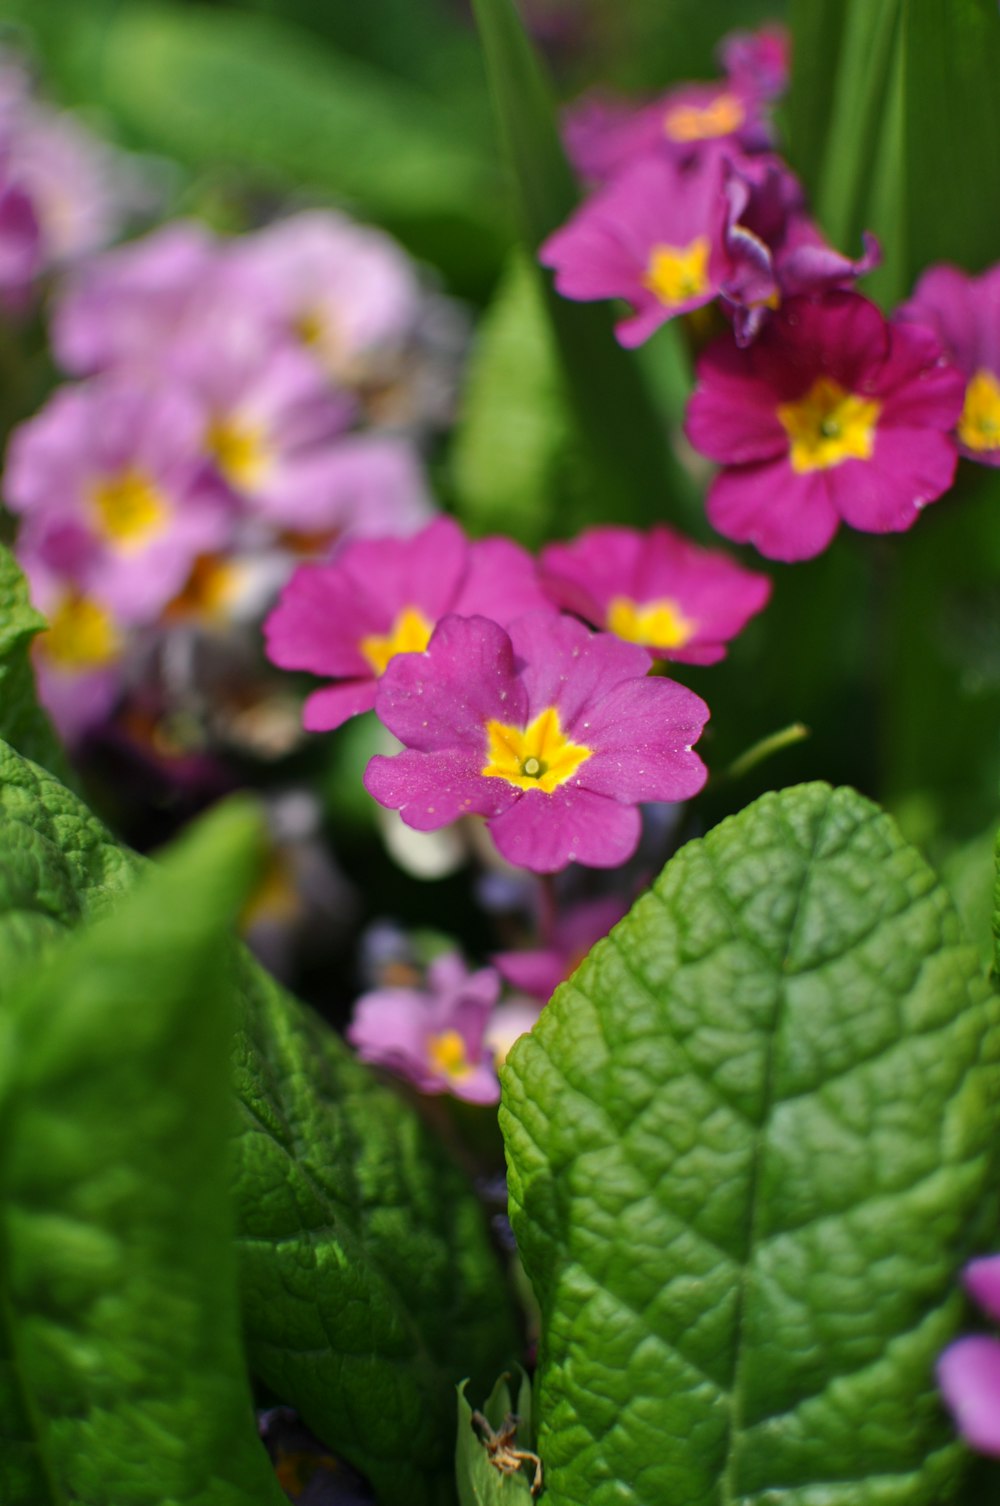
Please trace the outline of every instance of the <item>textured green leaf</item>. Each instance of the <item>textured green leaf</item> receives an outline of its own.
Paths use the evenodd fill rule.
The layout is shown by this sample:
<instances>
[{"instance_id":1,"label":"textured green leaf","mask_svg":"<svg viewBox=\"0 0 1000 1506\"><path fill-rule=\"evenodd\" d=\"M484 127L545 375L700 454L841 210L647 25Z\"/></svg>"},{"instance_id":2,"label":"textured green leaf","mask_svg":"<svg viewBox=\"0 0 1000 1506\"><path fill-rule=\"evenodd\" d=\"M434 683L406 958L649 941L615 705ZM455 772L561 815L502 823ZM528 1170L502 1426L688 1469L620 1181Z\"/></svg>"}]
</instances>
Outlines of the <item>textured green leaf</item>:
<instances>
[{"instance_id":1,"label":"textured green leaf","mask_svg":"<svg viewBox=\"0 0 1000 1506\"><path fill-rule=\"evenodd\" d=\"M31 607L24 579L9 550L0 543L0 736L17 748L27 757L42 763L64 777L67 771L65 755L36 699L28 651L31 640L45 625L45 619Z\"/></svg>"},{"instance_id":2,"label":"textured green leaf","mask_svg":"<svg viewBox=\"0 0 1000 1506\"><path fill-rule=\"evenodd\" d=\"M232 1106L228 1068L232 1026L232 950L227 931L252 879L259 834L257 817L231 807L208 818L107 917L68 940L15 987L5 1006L14 1032L4 1134L5 1231L18 1358L38 1413L44 1416L53 1472L70 1498L102 1506L256 1506L284 1500L256 1432L240 1334L229 1159Z\"/></svg>"},{"instance_id":3,"label":"textured green leaf","mask_svg":"<svg viewBox=\"0 0 1000 1506\"><path fill-rule=\"evenodd\" d=\"M318 1434L370 1476L384 1501L412 1506L448 1497L454 1434L453 1386L464 1373L494 1376L519 1348L506 1282L489 1242L481 1206L414 1111L355 1060L332 1032L244 956L241 968L236 1063L241 1128L236 1145L236 1199L245 1324L252 1368L284 1400L295 1405ZM133 881L138 860L121 850L79 801L41 771L0 746L0 988L9 975L5 960L22 961L75 923L104 912Z\"/></svg>"},{"instance_id":4,"label":"textured green leaf","mask_svg":"<svg viewBox=\"0 0 1000 1506\"><path fill-rule=\"evenodd\" d=\"M992 1193L1000 1084L1000 1003L989 991L944 890L887 817L851 790L810 785L766 797L679 852L650 891L555 996L533 1032L516 1044L505 1072L502 1122L508 1148L513 1226L544 1316L538 1380L539 1443L550 1506L655 1506L948 1506L965 1462L936 1397L931 1367L963 1312L955 1271L976 1245L996 1238Z\"/></svg>"},{"instance_id":5,"label":"textured green leaf","mask_svg":"<svg viewBox=\"0 0 1000 1506\"><path fill-rule=\"evenodd\" d=\"M670 450L664 427L653 410L640 367L633 356L615 344L610 310L602 305L582 304L556 297L546 276L547 304L569 396L577 421L576 443L585 449L587 468L593 472L592 521L605 520L611 512L620 521L644 522L679 510L690 500L693 485ZM504 154L515 186L525 243L531 255L570 214L578 197L573 177L562 149L549 86L511 0L474 0L473 6L482 42L488 78Z\"/></svg>"},{"instance_id":6,"label":"textured green leaf","mask_svg":"<svg viewBox=\"0 0 1000 1506\"><path fill-rule=\"evenodd\" d=\"M473 1409L466 1397L467 1380L457 1386L457 1435L455 1455L456 1477L460 1506L528 1506L532 1502L531 1485L534 1467L526 1462L519 1473L505 1475L491 1462L485 1446L472 1421ZM489 1397L479 1410L495 1431L500 1429L506 1417L512 1413L517 1419L516 1439L512 1446L521 1450L532 1449L531 1414L531 1382L519 1368L517 1402L513 1400L509 1375L505 1374L498 1379Z\"/></svg>"}]
</instances>

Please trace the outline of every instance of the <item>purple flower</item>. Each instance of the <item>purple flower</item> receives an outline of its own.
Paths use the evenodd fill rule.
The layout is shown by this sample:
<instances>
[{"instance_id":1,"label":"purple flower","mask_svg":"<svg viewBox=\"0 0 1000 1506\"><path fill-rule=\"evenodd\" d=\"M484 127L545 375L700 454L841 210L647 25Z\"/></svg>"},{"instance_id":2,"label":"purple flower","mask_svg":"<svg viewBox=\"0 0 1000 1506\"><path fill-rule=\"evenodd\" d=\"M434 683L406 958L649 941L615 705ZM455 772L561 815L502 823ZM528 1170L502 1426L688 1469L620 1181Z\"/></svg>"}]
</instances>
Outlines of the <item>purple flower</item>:
<instances>
[{"instance_id":1,"label":"purple flower","mask_svg":"<svg viewBox=\"0 0 1000 1506\"><path fill-rule=\"evenodd\" d=\"M346 1034L362 1060L387 1068L426 1093L448 1093L473 1103L497 1103L500 1093L492 1052L485 1040L487 1028L500 992L500 976L490 967L471 973L457 954L448 954L429 964L426 989L391 987L376 990L359 997Z\"/></svg>"},{"instance_id":2,"label":"purple flower","mask_svg":"<svg viewBox=\"0 0 1000 1506\"><path fill-rule=\"evenodd\" d=\"M18 560L28 579L32 603L48 619L48 627L33 640L32 648L39 698L65 741L72 745L108 718L122 691L127 631L102 602L84 595L48 570L42 561L20 546Z\"/></svg>"},{"instance_id":3,"label":"purple flower","mask_svg":"<svg viewBox=\"0 0 1000 1506\"><path fill-rule=\"evenodd\" d=\"M719 552L703 549L661 524L645 534L625 527L609 526L591 529L572 542L551 544L541 552L541 580L553 603L575 613L594 625L645 648L655 657L705 665L725 657L725 644L743 629L750 617L764 608L772 590L768 577L746 570Z\"/></svg>"},{"instance_id":4,"label":"purple flower","mask_svg":"<svg viewBox=\"0 0 1000 1506\"><path fill-rule=\"evenodd\" d=\"M728 202L723 191L724 163L715 156L682 172L668 158L648 157L634 164L583 205L540 249L541 263L555 269L555 287L565 297L583 301L622 297L632 305L633 313L615 326L619 342L628 347L640 344L668 319L712 302L733 270L725 238Z\"/></svg>"},{"instance_id":5,"label":"purple flower","mask_svg":"<svg viewBox=\"0 0 1000 1506\"><path fill-rule=\"evenodd\" d=\"M303 566L295 573L265 624L268 657L282 668L306 670L335 679L335 685L312 693L305 705L304 724L311 731L327 731L375 705L377 680L396 656L419 654L425 649L438 620L447 613L484 614L504 623L544 603L533 560L521 547L499 537L470 544L455 521L440 517L412 538L361 539L345 543L329 564Z\"/></svg>"},{"instance_id":6,"label":"purple flower","mask_svg":"<svg viewBox=\"0 0 1000 1506\"><path fill-rule=\"evenodd\" d=\"M497 953L491 959L506 982L544 1004L548 1001L558 985L572 974L597 941L607 934L629 909L627 900L616 895L582 902L568 907L558 915L543 948Z\"/></svg>"},{"instance_id":7,"label":"purple flower","mask_svg":"<svg viewBox=\"0 0 1000 1506\"><path fill-rule=\"evenodd\" d=\"M42 245L41 230L33 203L22 187L7 177L0 167L0 299L8 312L17 314L29 303L32 286L42 267Z\"/></svg>"},{"instance_id":8,"label":"purple flower","mask_svg":"<svg viewBox=\"0 0 1000 1506\"><path fill-rule=\"evenodd\" d=\"M729 539L752 543L767 557L791 561L813 557L827 546L842 521L870 533L909 529L923 508L951 487L958 455L949 434L961 410L963 382L930 332L912 325L890 325L875 306L855 293L837 292L814 298L791 299L773 316L754 345L741 351L726 336L710 346L698 363L698 384L689 404L685 430L695 448L727 468L713 481L706 504L710 522Z\"/></svg>"},{"instance_id":9,"label":"purple flower","mask_svg":"<svg viewBox=\"0 0 1000 1506\"><path fill-rule=\"evenodd\" d=\"M791 58L791 39L787 29L779 25L767 25L754 32L739 31L728 34L720 43L717 54L718 60L733 85L763 100L772 100L781 96L788 87Z\"/></svg>"},{"instance_id":10,"label":"purple flower","mask_svg":"<svg viewBox=\"0 0 1000 1506\"><path fill-rule=\"evenodd\" d=\"M1000 1457L1000 1340L986 1336L971 1336L960 1339L948 1347L939 1358L937 1373L940 1388L960 1432L972 1448L982 1453ZM973 1260L965 1268L964 1283L970 1295L993 1319L1000 1320L1000 1255Z\"/></svg>"},{"instance_id":11,"label":"purple flower","mask_svg":"<svg viewBox=\"0 0 1000 1506\"><path fill-rule=\"evenodd\" d=\"M10 441L4 493L10 507L23 516L21 545L84 596L96 599L117 616L131 622L149 622L183 586L196 556L225 544L231 528L231 502L204 463L201 411L186 395L108 379L58 391L39 415L16 429Z\"/></svg>"},{"instance_id":12,"label":"purple flower","mask_svg":"<svg viewBox=\"0 0 1000 1506\"><path fill-rule=\"evenodd\" d=\"M550 610L518 618L507 631L483 617L448 617L439 623L424 654L400 655L389 664L377 690L376 713L405 746L396 757L374 756L365 773L365 787L382 805L399 810L405 823L419 830L434 830L470 813L485 816L498 850L509 862L536 872L554 872L574 861L593 867L617 867L633 854L640 836L639 802L685 800L702 788L707 772L693 748L709 712L698 696L667 679L647 676L651 660L644 650L605 634L592 634L580 623Z\"/></svg>"},{"instance_id":13,"label":"purple flower","mask_svg":"<svg viewBox=\"0 0 1000 1506\"><path fill-rule=\"evenodd\" d=\"M1000 263L974 277L951 265L934 266L921 277L912 299L897 312L896 319L928 326L937 336L951 359L966 378L964 406L957 427L957 439L963 454L974 461L1000 467Z\"/></svg>"}]
</instances>

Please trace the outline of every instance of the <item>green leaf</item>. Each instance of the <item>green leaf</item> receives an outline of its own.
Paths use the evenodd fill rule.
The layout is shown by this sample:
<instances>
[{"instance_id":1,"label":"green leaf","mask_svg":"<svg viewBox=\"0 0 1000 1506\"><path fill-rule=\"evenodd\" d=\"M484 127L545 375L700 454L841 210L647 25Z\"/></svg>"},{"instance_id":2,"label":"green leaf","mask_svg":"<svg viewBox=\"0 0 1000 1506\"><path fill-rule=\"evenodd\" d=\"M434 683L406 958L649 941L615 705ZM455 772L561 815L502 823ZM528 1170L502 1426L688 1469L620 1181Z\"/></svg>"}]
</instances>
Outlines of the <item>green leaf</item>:
<instances>
[{"instance_id":1,"label":"green leaf","mask_svg":"<svg viewBox=\"0 0 1000 1506\"><path fill-rule=\"evenodd\" d=\"M535 1469L531 1463L523 1463L520 1473L505 1475L490 1460L485 1444L473 1424L473 1410L465 1396L468 1381L463 1381L457 1388L458 1417L455 1459L456 1475L460 1506L516 1506L517 1501L527 1506L532 1502L531 1484ZM512 1447L523 1451L532 1449L531 1412L531 1383L519 1366L518 1399L516 1405L512 1399L509 1374L505 1374L498 1379L489 1397L480 1410L494 1431L499 1430L508 1414L517 1417L517 1432Z\"/></svg>"},{"instance_id":2,"label":"green leaf","mask_svg":"<svg viewBox=\"0 0 1000 1506\"><path fill-rule=\"evenodd\" d=\"M25 756L40 762L64 777L68 771L65 755L35 697L34 682L28 654L31 639L45 627L45 619L31 607L24 578L9 550L0 543L0 737L17 747Z\"/></svg>"},{"instance_id":3,"label":"green leaf","mask_svg":"<svg viewBox=\"0 0 1000 1506\"><path fill-rule=\"evenodd\" d=\"M793 57L788 104L788 152L790 161L814 195L821 176L827 149L828 132L833 113L839 59L849 7L845 0L791 0L789 20Z\"/></svg>"},{"instance_id":4,"label":"green leaf","mask_svg":"<svg viewBox=\"0 0 1000 1506\"><path fill-rule=\"evenodd\" d=\"M70 1498L104 1506L159 1506L163 1501L248 1506L284 1500L256 1432L240 1336L229 1166L232 952L227 931L253 875L260 823L246 810L229 807L206 820L107 917L66 942L16 986L6 1005L14 1036L6 1098L3 1172L10 1289L25 1387L44 1419L53 1472Z\"/></svg>"},{"instance_id":5,"label":"green leaf","mask_svg":"<svg viewBox=\"0 0 1000 1506\"><path fill-rule=\"evenodd\" d=\"M806 1506L944 1506L953 1500L965 1461L935 1394L932 1364L963 1315L956 1273L964 1258L995 1238L995 1163L1000 1097L1000 1001L989 992L943 888L886 816L851 790L808 785L766 797L677 853L653 888L557 993L533 1032L515 1045L505 1072L501 1118L508 1149L513 1226L544 1317L537 1388L540 1448L551 1505L680 1502L693 1506L777 1502Z\"/></svg>"},{"instance_id":6,"label":"green leaf","mask_svg":"<svg viewBox=\"0 0 1000 1506\"><path fill-rule=\"evenodd\" d=\"M472 1369L486 1381L520 1348L506 1280L491 1247L480 1202L415 1112L352 1057L336 1036L243 954L240 968L235 1070L240 1122L235 1154L236 1198L244 1318L252 1370L284 1400L294 1404L321 1438L369 1475L384 1501L412 1506L448 1498L454 1435L453 1385ZM11 970L82 920L103 913L133 881L139 861L122 850L80 802L53 779L0 745L0 1000Z\"/></svg>"},{"instance_id":7,"label":"green leaf","mask_svg":"<svg viewBox=\"0 0 1000 1506\"><path fill-rule=\"evenodd\" d=\"M556 296L546 275L547 305L577 425L576 443L585 451L585 467L593 472L590 521L605 519L611 512L621 522L643 523L691 505L694 486L669 449L665 428L653 409L638 362L614 342L611 311L605 306L575 303ZM545 238L568 218L577 200L576 186L562 147L548 83L510 0L474 0L473 6L483 46L489 84L505 158L515 187L525 244L533 256Z\"/></svg>"}]
</instances>

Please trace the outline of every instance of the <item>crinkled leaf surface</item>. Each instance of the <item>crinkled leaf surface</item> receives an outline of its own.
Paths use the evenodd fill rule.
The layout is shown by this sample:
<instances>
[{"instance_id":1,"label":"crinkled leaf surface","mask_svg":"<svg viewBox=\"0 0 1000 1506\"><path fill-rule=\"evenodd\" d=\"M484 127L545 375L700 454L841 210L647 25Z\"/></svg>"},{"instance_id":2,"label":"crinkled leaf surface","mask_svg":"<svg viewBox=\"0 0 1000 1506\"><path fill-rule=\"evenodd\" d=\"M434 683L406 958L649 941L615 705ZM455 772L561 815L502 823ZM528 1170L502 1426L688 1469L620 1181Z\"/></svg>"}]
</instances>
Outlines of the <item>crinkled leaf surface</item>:
<instances>
[{"instance_id":1,"label":"crinkled leaf surface","mask_svg":"<svg viewBox=\"0 0 1000 1506\"><path fill-rule=\"evenodd\" d=\"M941 885L888 818L853 791L812 784L765 797L679 852L650 891L555 996L533 1032L514 1047L505 1075L502 1121L508 1148L513 1226L544 1315L538 1386L538 1436L550 1506L945 1506L956 1497L964 1460L935 1394L931 1367L962 1313L956 1273L964 1258L996 1236L978 1223L992 1196L1000 1082L1000 1012Z\"/></svg>"},{"instance_id":2,"label":"crinkled leaf surface","mask_svg":"<svg viewBox=\"0 0 1000 1506\"><path fill-rule=\"evenodd\" d=\"M412 1506L448 1495L454 1433L453 1387L470 1370L487 1382L519 1348L505 1278L492 1251L479 1202L412 1109L356 1062L329 1029L244 956L240 964L236 1066L240 1130L236 1145L236 1199L245 1324L252 1368L284 1400L294 1404L317 1434L371 1477L384 1501ZM83 919L103 912L134 879L139 860L122 850L80 802L48 775L0 745L0 991L14 968Z\"/></svg>"},{"instance_id":3,"label":"crinkled leaf surface","mask_svg":"<svg viewBox=\"0 0 1000 1506\"><path fill-rule=\"evenodd\" d=\"M37 760L65 778L68 772L65 756L44 713L37 705L28 653L30 641L45 625L45 620L30 604L25 580L9 550L0 543L0 737L14 745L27 757Z\"/></svg>"},{"instance_id":4,"label":"crinkled leaf surface","mask_svg":"<svg viewBox=\"0 0 1000 1506\"><path fill-rule=\"evenodd\" d=\"M248 811L230 808L207 819L108 916L64 942L41 967L21 974L5 1004L12 1035L5 1099L2 1171L5 1196L3 1228L21 1393L45 1421L38 1445L69 1499L102 1506L259 1506L283 1499L256 1431L241 1339L229 1161L232 1105L229 1083L233 955L227 932L253 872L259 825Z\"/></svg>"}]
</instances>

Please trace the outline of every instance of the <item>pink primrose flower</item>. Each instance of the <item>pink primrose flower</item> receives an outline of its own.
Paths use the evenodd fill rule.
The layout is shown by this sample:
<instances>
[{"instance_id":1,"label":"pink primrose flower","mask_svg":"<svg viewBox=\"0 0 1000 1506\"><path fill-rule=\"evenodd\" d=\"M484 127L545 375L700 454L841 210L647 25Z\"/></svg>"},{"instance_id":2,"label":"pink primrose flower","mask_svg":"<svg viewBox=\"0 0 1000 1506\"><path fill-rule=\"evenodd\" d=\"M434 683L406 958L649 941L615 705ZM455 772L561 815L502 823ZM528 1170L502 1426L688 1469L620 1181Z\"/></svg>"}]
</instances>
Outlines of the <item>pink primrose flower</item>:
<instances>
[{"instance_id":1,"label":"pink primrose flower","mask_svg":"<svg viewBox=\"0 0 1000 1506\"><path fill-rule=\"evenodd\" d=\"M734 270L724 235L727 218L723 160L714 156L681 172L668 158L648 157L634 164L583 205L541 248L540 261L555 270L555 289L565 297L585 301L621 297L632 305L633 313L615 326L619 342L628 347L639 345L667 320L711 302Z\"/></svg>"},{"instance_id":2,"label":"pink primrose flower","mask_svg":"<svg viewBox=\"0 0 1000 1506\"><path fill-rule=\"evenodd\" d=\"M976 277L948 264L931 267L921 278L910 301L897 311L896 319L923 325L934 331L952 361L966 378L964 406L958 422L956 437L962 454L971 459L992 466L1000 466L1000 263Z\"/></svg>"},{"instance_id":3,"label":"pink primrose flower","mask_svg":"<svg viewBox=\"0 0 1000 1506\"><path fill-rule=\"evenodd\" d=\"M371 366L387 355L393 355L411 338L422 308L421 289L412 264L403 250L385 233L358 224L330 210L305 211L241 239L233 249L234 262L255 277L264 291L262 306L275 328L308 348L330 374L349 385L365 378Z\"/></svg>"},{"instance_id":4,"label":"pink primrose flower","mask_svg":"<svg viewBox=\"0 0 1000 1506\"><path fill-rule=\"evenodd\" d=\"M709 712L698 696L667 679L646 675L651 661L645 650L606 634L592 634L580 622L549 610L520 617L507 630L482 617L448 617L439 623L425 652L394 658L379 683L375 710L405 748L395 757L374 756L364 775L365 788L383 805L400 811L404 822L418 830L434 830L470 813L485 816L498 851L511 863L541 873L556 872L574 861L593 867L617 867L634 853L640 834L639 802L685 800L702 788L707 772L693 748Z\"/></svg>"},{"instance_id":5,"label":"pink primrose flower","mask_svg":"<svg viewBox=\"0 0 1000 1506\"><path fill-rule=\"evenodd\" d=\"M949 434L961 410L963 382L930 332L912 325L890 325L875 306L856 293L836 292L790 301L775 314L752 347L740 350L725 336L708 348L697 365L698 383L689 405L685 429L694 448L727 468L713 481L707 500L708 519L725 537L754 544L767 557L789 561L814 557L828 545L842 521L865 532L893 532L910 528L925 505L942 495L952 484L958 455Z\"/></svg>"},{"instance_id":6,"label":"pink primrose flower","mask_svg":"<svg viewBox=\"0 0 1000 1506\"><path fill-rule=\"evenodd\" d=\"M947 1405L961 1434L972 1448L984 1454L1000 1457L1000 1340L987 1336L969 1336L958 1340L947 1348L940 1357L937 1369L938 1382ZM967 1265L964 1274L964 1283L969 1293L991 1318L1000 1321L1000 1255L975 1259Z\"/></svg>"},{"instance_id":7,"label":"pink primrose flower","mask_svg":"<svg viewBox=\"0 0 1000 1506\"><path fill-rule=\"evenodd\" d=\"M184 584L196 556L223 546L232 528L231 500L204 462L200 408L174 389L157 390L108 378L57 391L45 408L11 435L5 481L7 504L23 517L22 545L86 597L98 600L117 617L130 622L150 622Z\"/></svg>"},{"instance_id":8,"label":"pink primrose flower","mask_svg":"<svg viewBox=\"0 0 1000 1506\"><path fill-rule=\"evenodd\" d=\"M305 565L296 571L264 626L268 658L282 668L308 671L335 679L335 685L314 692L305 703L304 724L311 731L328 731L375 705L377 680L396 657L419 655L426 648L438 620L447 613L484 614L504 623L544 603L533 559L524 550L503 537L469 543L457 523L442 516L409 539L390 538L347 540L330 563Z\"/></svg>"},{"instance_id":9,"label":"pink primrose flower","mask_svg":"<svg viewBox=\"0 0 1000 1506\"><path fill-rule=\"evenodd\" d=\"M573 973L597 941L606 935L628 910L628 900L617 895L573 904L557 916L546 946L541 948L502 952L494 955L492 961L504 979L512 986L544 1004L548 1002L556 987Z\"/></svg>"},{"instance_id":10,"label":"pink primrose flower","mask_svg":"<svg viewBox=\"0 0 1000 1506\"><path fill-rule=\"evenodd\" d=\"M791 59L791 37L785 26L765 25L755 32L737 31L729 34L722 39L717 52L718 61L732 84L750 94L767 101L780 97L788 88Z\"/></svg>"},{"instance_id":11,"label":"pink primrose flower","mask_svg":"<svg viewBox=\"0 0 1000 1506\"><path fill-rule=\"evenodd\" d=\"M499 1101L500 1091L492 1051L484 1038L500 992L500 977L491 967L471 973L456 953L437 958L427 969L427 988L386 987L360 996L346 1034L362 1060L383 1067L412 1083L421 1092L431 1094L447 1093L471 1102L487 1104Z\"/></svg>"},{"instance_id":12,"label":"pink primrose flower","mask_svg":"<svg viewBox=\"0 0 1000 1506\"><path fill-rule=\"evenodd\" d=\"M764 609L772 587L767 577L743 568L718 551L703 549L662 524L645 534L625 527L608 526L591 529L572 542L550 544L541 552L541 584L555 604L580 616L587 621L630 642L641 644L655 658L708 665L725 657L725 644L742 630L751 616Z\"/></svg>"},{"instance_id":13,"label":"pink primrose flower","mask_svg":"<svg viewBox=\"0 0 1000 1506\"><path fill-rule=\"evenodd\" d=\"M29 196L19 184L9 179L0 166L0 302L8 313L20 313L29 302L33 285L42 268L43 259L41 230L34 206Z\"/></svg>"}]
</instances>

